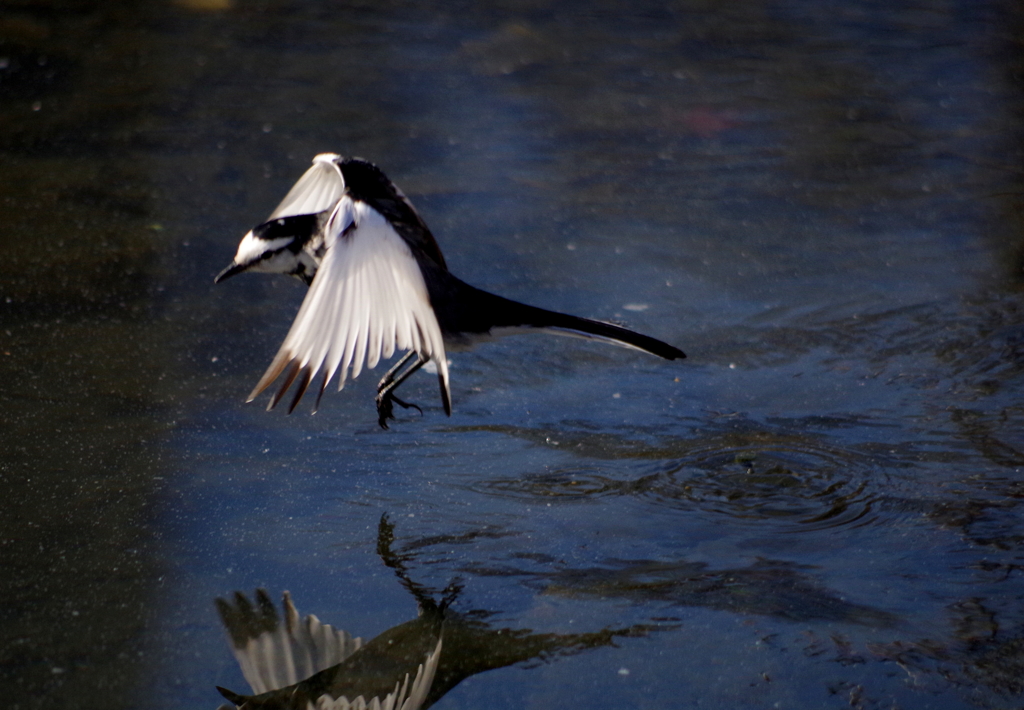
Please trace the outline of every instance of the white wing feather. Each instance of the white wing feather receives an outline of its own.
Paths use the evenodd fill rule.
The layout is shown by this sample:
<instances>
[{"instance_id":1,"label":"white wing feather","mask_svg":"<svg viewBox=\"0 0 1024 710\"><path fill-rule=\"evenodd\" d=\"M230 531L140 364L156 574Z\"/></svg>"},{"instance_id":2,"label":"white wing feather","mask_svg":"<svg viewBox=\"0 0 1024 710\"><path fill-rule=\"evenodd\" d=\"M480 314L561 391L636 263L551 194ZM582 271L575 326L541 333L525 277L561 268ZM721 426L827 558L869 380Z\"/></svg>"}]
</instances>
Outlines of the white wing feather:
<instances>
[{"instance_id":1,"label":"white wing feather","mask_svg":"<svg viewBox=\"0 0 1024 710\"><path fill-rule=\"evenodd\" d=\"M421 271L409 247L381 215L365 204L345 196L341 198L325 229L325 254L294 322L274 360L249 397L250 402L283 372L288 369L282 388L270 403L274 406L298 374L302 373L299 396L318 371L324 370L323 390L337 373L339 391L348 377L356 378L365 366L369 369L398 350L412 350L435 363L447 392L448 372L442 336Z\"/></svg>"},{"instance_id":2,"label":"white wing feather","mask_svg":"<svg viewBox=\"0 0 1024 710\"><path fill-rule=\"evenodd\" d=\"M316 616L310 615L300 620L289 594L284 592L284 623L278 623L274 629L249 639L241 646L233 646L233 650L244 676L256 695L300 682L320 671L342 662L362 647L362 640L330 625L322 624Z\"/></svg>"},{"instance_id":3,"label":"white wing feather","mask_svg":"<svg viewBox=\"0 0 1024 710\"><path fill-rule=\"evenodd\" d=\"M433 683L443 646L443 636L440 636L434 649L418 667L412 679L408 673L401 679L397 681L393 690L382 699L378 696L374 696L368 701L361 695L350 701L345 695L335 699L328 694L319 696L314 707L312 702L308 703L307 710L418 710L424 703Z\"/></svg>"},{"instance_id":4,"label":"white wing feather","mask_svg":"<svg viewBox=\"0 0 1024 710\"><path fill-rule=\"evenodd\" d=\"M362 648L362 639L353 637L344 631L322 623L312 614L300 620L289 594L284 592L284 623L277 623L274 629L249 639L241 646L232 646L244 676L256 695L298 684L319 672L342 663ZM350 701L344 696L334 699L327 693L317 698L315 706L311 701L307 707L316 710L354 710L376 708L380 710L418 710L426 700L434 679L443 647L443 636L439 636L435 647L417 667L414 675L407 673L396 680L394 689L383 698L375 696L369 699L359 696Z\"/></svg>"},{"instance_id":5,"label":"white wing feather","mask_svg":"<svg viewBox=\"0 0 1024 710\"><path fill-rule=\"evenodd\" d=\"M278 218L298 215L319 213L332 207L337 203L343 193L345 185L339 168L334 161L340 156L326 153L317 155L313 160L313 164L298 180L266 221Z\"/></svg>"}]
</instances>

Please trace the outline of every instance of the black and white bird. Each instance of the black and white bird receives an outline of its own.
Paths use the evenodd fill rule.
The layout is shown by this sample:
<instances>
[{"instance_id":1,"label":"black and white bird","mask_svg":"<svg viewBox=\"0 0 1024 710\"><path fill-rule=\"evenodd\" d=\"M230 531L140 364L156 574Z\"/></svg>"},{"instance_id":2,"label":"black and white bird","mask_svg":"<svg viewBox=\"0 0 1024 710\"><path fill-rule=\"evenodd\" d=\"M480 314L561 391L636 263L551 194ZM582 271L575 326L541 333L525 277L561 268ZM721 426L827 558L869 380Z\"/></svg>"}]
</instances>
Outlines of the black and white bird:
<instances>
[{"instance_id":1,"label":"black and white bird","mask_svg":"<svg viewBox=\"0 0 1024 710\"><path fill-rule=\"evenodd\" d=\"M644 351L671 360L686 357L681 350L656 339L609 323L572 316L519 303L470 286L450 273L433 235L405 195L372 162L326 153L315 156L312 166L296 183L268 219L248 232L240 243L233 263L216 277L215 283L245 271L291 274L310 286L293 324L272 363L249 396L250 402L282 375L283 380L267 409L275 407L292 384L298 382L288 412L293 410L317 374L322 372L316 406L332 377L338 376L338 387L398 351L408 351L378 384L376 402L380 427L386 428L395 405L419 408L396 397L395 389L425 364L436 367L445 414L452 414L446 349L463 349L478 340L516 332L541 331L599 340Z\"/></svg>"}]
</instances>

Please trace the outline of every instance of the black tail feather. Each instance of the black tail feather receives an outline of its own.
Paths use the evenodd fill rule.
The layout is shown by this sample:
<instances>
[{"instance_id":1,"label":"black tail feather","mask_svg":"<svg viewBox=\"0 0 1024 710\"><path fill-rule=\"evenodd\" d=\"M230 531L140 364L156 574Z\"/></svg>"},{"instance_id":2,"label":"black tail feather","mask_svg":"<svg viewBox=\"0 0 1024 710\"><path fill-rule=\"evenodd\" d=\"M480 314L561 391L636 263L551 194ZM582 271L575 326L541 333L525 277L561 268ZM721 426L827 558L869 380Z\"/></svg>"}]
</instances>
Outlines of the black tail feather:
<instances>
[{"instance_id":1,"label":"black tail feather","mask_svg":"<svg viewBox=\"0 0 1024 710\"><path fill-rule=\"evenodd\" d=\"M237 706L244 704L248 699L247 697L236 693L220 686L215 686L222 696Z\"/></svg>"},{"instance_id":2,"label":"black tail feather","mask_svg":"<svg viewBox=\"0 0 1024 710\"><path fill-rule=\"evenodd\" d=\"M687 357L680 349L652 337L613 324L551 311L521 303L481 290L463 282L446 270L422 258L418 263L423 271L431 302L443 334L457 341L461 336L488 335L496 328L541 328L605 340L624 346L636 348L669 360L681 359Z\"/></svg>"},{"instance_id":3,"label":"black tail feather","mask_svg":"<svg viewBox=\"0 0 1024 710\"><path fill-rule=\"evenodd\" d=\"M463 312L463 323L478 321L494 327L528 327L566 331L567 333L595 337L644 351L669 360L681 359L687 357L683 351L658 339L609 323L552 311L524 304L470 287L476 292L472 297L461 302L471 304L468 310L481 314L476 318L465 318L468 313ZM485 332L491 328L481 328L480 332Z\"/></svg>"},{"instance_id":4,"label":"black tail feather","mask_svg":"<svg viewBox=\"0 0 1024 710\"><path fill-rule=\"evenodd\" d=\"M655 338L609 323L554 312L543 311L545 318L535 318L537 322L529 324L535 327L556 329L585 334L631 346L669 360L681 359L686 357L685 353L679 349Z\"/></svg>"}]
</instances>

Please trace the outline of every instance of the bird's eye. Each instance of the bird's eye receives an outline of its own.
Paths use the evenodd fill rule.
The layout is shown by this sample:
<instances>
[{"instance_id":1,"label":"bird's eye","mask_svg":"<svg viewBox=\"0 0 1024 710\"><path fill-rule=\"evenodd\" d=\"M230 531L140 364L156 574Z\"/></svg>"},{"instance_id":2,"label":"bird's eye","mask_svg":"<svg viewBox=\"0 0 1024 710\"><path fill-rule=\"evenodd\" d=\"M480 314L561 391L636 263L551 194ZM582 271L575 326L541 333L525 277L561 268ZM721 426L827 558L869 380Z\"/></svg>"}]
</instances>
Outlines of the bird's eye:
<instances>
[{"instance_id":1,"label":"bird's eye","mask_svg":"<svg viewBox=\"0 0 1024 710\"><path fill-rule=\"evenodd\" d=\"M279 226L283 226L285 224L285 220L283 218L279 218L277 221L277 223Z\"/></svg>"}]
</instances>

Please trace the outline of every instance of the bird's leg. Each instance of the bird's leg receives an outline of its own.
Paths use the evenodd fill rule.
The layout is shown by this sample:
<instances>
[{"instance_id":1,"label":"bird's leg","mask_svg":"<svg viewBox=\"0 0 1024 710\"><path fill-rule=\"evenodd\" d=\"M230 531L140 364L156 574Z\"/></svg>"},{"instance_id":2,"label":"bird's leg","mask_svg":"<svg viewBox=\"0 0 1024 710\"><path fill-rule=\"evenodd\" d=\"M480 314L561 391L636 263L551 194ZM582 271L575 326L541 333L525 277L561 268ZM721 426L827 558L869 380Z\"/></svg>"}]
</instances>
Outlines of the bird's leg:
<instances>
[{"instance_id":1,"label":"bird's leg","mask_svg":"<svg viewBox=\"0 0 1024 710\"><path fill-rule=\"evenodd\" d=\"M417 354L417 361L397 377L393 373L399 368L397 366L387 373L378 386L378 392L376 398L376 403L378 414L378 423L382 428L387 429L387 419L394 419L393 412L393 404L398 404L404 408L414 408L422 413L421 409L415 404L405 402L394 396L393 392L409 377L421 368L430 359L415 352L411 352L402 359L399 365L404 364L413 354Z\"/></svg>"},{"instance_id":2,"label":"bird's leg","mask_svg":"<svg viewBox=\"0 0 1024 710\"><path fill-rule=\"evenodd\" d=\"M426 609L435 610L439 607L431 596L429 588L414 581L410 578L405 562L413 556L395 553L391 548L394 538L394 527L385 512L380 519L378 528L377 553L384 564L395 572L402 584L415 598L421 611Z\"/></svg>"},{"instance_id":3,"label":"bird's leg","mask_svg":"<svg viewBox=\"0 0 1024 710\"><path fill-rule=\"evenodd\" d=\"M399 371L416 353L414 350L410 350L393 366L386 373L379 382L377 388L378 394L384 390L394 379L395 373Z\"/></svg>"}]
</instances>

